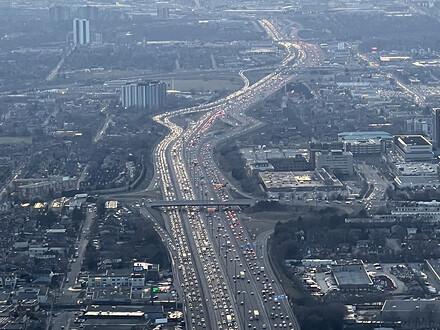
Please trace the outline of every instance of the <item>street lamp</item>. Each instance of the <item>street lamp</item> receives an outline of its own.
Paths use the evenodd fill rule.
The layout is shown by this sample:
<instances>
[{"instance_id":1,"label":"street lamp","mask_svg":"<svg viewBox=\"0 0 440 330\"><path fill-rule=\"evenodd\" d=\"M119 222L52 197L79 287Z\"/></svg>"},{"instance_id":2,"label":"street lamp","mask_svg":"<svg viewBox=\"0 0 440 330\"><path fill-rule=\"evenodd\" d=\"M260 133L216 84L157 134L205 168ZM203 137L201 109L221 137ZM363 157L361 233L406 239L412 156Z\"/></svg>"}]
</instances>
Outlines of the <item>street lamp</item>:
<instances>
[{"instance_id":1,"label":"street lamp","mask_svg":"<svg viewBox=\"0 0 440 330\"><path fill-rule=\"evenodd\" d=\"M246 300L245 296L246 292L244 291L242 292L243 296L243 329L247 328L246 327L246 309L245 304Z\"/></svg>"},{"instance_id":2,"label":"street lamp","mask_svg":"<svg viewBox=\"0 0 440 330\"><path fill-rule=\"evenodd\" d=\"M233 258L235 259L230 259L232 263L234 260L234 278L237 278L237 271L236 262L241 260L238 258Z\"/></svg>"}]
</instances>

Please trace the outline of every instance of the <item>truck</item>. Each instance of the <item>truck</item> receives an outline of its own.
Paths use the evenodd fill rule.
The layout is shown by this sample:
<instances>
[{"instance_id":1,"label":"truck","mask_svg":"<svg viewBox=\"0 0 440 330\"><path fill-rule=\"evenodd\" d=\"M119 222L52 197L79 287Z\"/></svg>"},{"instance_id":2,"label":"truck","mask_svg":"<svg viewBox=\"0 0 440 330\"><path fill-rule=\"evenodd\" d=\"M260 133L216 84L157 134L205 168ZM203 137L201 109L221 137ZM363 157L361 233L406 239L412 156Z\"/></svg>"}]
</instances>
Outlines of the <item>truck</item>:
<instances>
[{"instance_id":1,"label":"truck","mask_svg":"<svg viewBox=\"0 0 440 330\"><path fill-rule=\"evenodd\" d=\"M240 277L241 279L245 279L245 272L244 271L240 271Z\"/></svg>"},{"instance_id":2,"label":"truck","mask_svg":"<svg viewBox=\"0 0 440 330\"><path fill-rule=\"evenodd\" d=\"M226 315L227 323L230 324L232 323L232 319L231 315L227 314L229 315Z\"/></svg>"},{"instance_id":3,"label":"truck","mask_svg":"<svg viewBox=\"0 0 440 330\"><path fill-rule=\"evenodd\" d=\"M254 319L257 320L259 319L259 311L258 310L254 310L253 315L254 315Z\"/></svg>"}]
</instances>

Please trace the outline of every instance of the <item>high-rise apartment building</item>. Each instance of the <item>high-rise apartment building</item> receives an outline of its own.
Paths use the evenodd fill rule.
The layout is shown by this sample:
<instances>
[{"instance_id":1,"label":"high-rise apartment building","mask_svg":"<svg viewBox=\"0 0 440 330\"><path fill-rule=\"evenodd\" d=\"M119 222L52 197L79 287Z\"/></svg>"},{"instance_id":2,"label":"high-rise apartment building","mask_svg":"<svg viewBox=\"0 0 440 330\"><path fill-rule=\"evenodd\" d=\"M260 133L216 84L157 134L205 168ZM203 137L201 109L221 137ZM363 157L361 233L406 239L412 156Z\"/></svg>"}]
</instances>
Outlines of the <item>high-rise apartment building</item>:
<instances>
[{"instance_id":1,"label":"high-rise apartment building","mask_svg":"<svg viewBox=\"0 0 440 330\"><path fill-rule=\"evenodd\" d=\"M167 7L161 7L157 8L157 18L161 20L164 20L169 19L170 14L169 13L169 8Z\"/></svg>"},{"instance_id":2,"label":"high-rise apartment building","mask_svg":"<svg viewBox=\"0 0 440 330\"><path fill-rule=\"evenodd\" d=\"M164 104L166 97L166 84L162 82L156 81L146 81L144 82L136 82L128 83L122 87L121 92L121 96L122 106L127 108L130 107L134 107L148 109L156 108Z\"/></svg>"},{"instance_id":3,"label":"high-rise apartment building","mask_svg":"<svg viewBox=\"0 0 440 330\"><path fill-rule=\"evenodd\" d=\"M69 20L71 19L70 13L70 9L69 7L59 6L53 6L49 8L50 21L53 22L57 22Z\"/></svg>"},{"instance_id":4,"label":"high-rise apartment building","mask_svg":"<svg viewBox=\"0 0 440 330\"><path fill-rule=\"evenodd\" d=\"M440 108L433 108L432 111L432 128L431 126L432 143L434 148L439 148L440 146Z\"/></svg>"},{"instance_id":5,"label":"high-rise apartment building","mask_svg":"<svg viewBox=\"0 0 440 330\"><path fill-rule=\"evenodd\" d=\"M89 20L85 19L74 18L73 23L73 41L74 45L85 45L90 44L90 24Z\"/></svg>"},{"instance_id":6,"label":"high-rise apartment building","mask_svg":"<svg viewBox=\"0 0 440 330\"><path fill-rule=\"evenodd\" d=\"M78 15L81 19L82 18L90 20L98 20L99 18L99 11L98 7L94 6L86 5L87 6L82 6L78 8Z\"/></svg>"}]
</instances>

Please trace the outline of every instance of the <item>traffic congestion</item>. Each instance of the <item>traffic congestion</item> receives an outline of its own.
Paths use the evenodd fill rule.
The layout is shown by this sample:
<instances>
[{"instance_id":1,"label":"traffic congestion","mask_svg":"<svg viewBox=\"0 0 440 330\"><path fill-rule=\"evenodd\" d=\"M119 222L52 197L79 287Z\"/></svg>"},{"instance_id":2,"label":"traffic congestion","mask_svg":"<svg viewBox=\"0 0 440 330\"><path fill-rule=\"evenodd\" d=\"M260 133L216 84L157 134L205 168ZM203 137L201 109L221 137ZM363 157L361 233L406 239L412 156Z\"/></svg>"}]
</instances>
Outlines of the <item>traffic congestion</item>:
<instances>
[{"instance_id":1,"label":"traffic congestion","mask_svg":"<svg viewBox=\"0 0 440 330\"><path fill-rule=\"evenodd\" d=\"M261 247L254 246L253 239L245 229L236 210L218 208L207 213L198 207L179 208L174 206L162 209L168 221L166 226L174 240L173 264L178 269L175 280L180 287L186 320L192 329L251 329L280 328L299 329L298 324L280 285L267 262ZM153 182L159 183L165 200L200 200L225 201L230 199L226 181L216 166L213 157L213 148L218 141L212 136L212 124L228 115L238 123L220 139L228 139L256 128L260 125L258 121L245 115L245 110L272 94L294 77L296 67L305 61L306 55L299 44L286 41L287 37L278 32L275 26L266 20L262 25L274 41L285 47L287 55L286 60L272 73L251 85L243 72L239 72L244 82L243 88L220 100L207 104L154 116L155 121L169 128L170 132L157 146L155 152L155 165L157 177L153 178ZM174 118L197 112L204 113L201 117L184 128L174 122Z\"/></svg>"}]
</instances>

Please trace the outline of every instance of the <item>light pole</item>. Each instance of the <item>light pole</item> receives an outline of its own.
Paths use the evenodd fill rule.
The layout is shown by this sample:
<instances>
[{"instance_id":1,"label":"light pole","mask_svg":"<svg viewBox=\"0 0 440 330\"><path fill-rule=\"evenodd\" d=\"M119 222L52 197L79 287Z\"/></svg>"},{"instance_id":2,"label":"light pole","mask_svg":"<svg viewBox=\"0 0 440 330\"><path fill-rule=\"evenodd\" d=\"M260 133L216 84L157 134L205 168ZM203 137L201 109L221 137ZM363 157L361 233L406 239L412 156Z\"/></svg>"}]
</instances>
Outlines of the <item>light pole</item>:
<instances>
[{"instance_id":1,"label":"light pole","mask_svg":"<svg viewBox=\"0 0 440 330\"><path fill-rule=\"evenodd\" d=\"M213 236L214 232L214 217L211 215L210 219L211 217L211 224L212 234L212 238L214 238L214 234Z\"/></svg>"},{"instance_id":2,"label":"light pole","mask_svg":"<svg viewBox=\"0 0 440 330\"><path fill-rule=\"evenodd\" d=\"M242 292L243 296L243 329L247 328L246 327L246 309L245 304L246 300L245 296L246 292L244 291Z\"/></svg>"},{"instance_id":3,"label":"light pole","mask_svg":"<svg viewBox=\"0 0 440 330\"><path fill-rule=\"evenodd\" d=\"M237 258L232 259L231 257L230 261L233 262L234 262L234 278L237 278L237 271L236 267L237 269L236 265L237 261L241 260Z\"/></svg>"}]
</instances>

